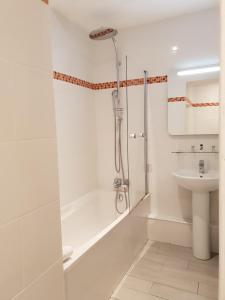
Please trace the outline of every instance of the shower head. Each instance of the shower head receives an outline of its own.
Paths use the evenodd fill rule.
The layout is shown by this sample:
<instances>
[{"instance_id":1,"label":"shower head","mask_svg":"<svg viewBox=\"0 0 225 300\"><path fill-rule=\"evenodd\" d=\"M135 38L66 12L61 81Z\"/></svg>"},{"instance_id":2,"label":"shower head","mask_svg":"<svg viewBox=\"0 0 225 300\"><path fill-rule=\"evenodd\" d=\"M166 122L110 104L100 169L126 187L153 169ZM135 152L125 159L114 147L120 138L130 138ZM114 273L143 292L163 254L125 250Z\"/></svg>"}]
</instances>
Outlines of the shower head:
<instances>
[{"instance_id":1,"label":"shower head","mask_svg":"<svg viewBox=\"0 0 225 300\"><path fill-rule=\"evenodd\" d=\"M103 27L96 30L93 30L89 35L90 39L97 40L104 40L112 38L116 36L118 32L116 29L110 28L103 28Z\"/></svg>"},{"instance_id":2,"label":"shower head","mask_svg":"<svg viewBox=\"0 0 225 300\"><path fill-rule=\"evenodd\" d=\"M94 30L89 34L89 38L93 40L103 40L112 39L113 44L114 46L116 58L116 64L117 82L117 96L116 96L118 104L120 101L120 93L119 88L120 90L119 77L119 70L120 64L121 64L119 60L118 53L115 36L118 34L118 31L115 29L108 27L101 27L101 28ZM114 97L115 99L115 94Z\"/></svg>"}]
</instances>

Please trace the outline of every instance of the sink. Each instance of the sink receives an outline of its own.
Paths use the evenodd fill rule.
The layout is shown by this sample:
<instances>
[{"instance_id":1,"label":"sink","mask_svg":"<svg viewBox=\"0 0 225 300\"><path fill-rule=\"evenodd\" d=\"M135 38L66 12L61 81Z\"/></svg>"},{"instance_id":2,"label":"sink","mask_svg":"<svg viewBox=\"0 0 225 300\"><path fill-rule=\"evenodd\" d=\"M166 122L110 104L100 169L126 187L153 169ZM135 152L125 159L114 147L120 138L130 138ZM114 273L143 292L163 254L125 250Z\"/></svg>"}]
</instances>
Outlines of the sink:
<instances>
[{"instance_id":1,"label":"sink","mask_svg":"<svg viewBox=\"0 0 225 300\"><path fill-rule=\"evenodd\" d=\"M178 184L183 187L194 192L209 192L214 191L218 189L219 181L218 173L215 171L210 171L206 173L202 174L198 173L197 171L187 170L181 170L174 173L173 174L176 178Z\"/></svg>"},{"instance_id":2,"label":"sink","mask_svg":"<svg viewBox=\"0 0 225 300\"><path fill-rule=\"evenodd\" d=\"M211 258L210 244L210 192L218 189L219 185L219 177L218 172L214 171L210 171L206 173L202 174L196 171L190 170L180 170L172 174L176 179L177 183L182 187L188 190L192 191L192 204L193 224L192 228L193 242L193 254L197 259L206 260Z\"/></svg>"}]
</instances>

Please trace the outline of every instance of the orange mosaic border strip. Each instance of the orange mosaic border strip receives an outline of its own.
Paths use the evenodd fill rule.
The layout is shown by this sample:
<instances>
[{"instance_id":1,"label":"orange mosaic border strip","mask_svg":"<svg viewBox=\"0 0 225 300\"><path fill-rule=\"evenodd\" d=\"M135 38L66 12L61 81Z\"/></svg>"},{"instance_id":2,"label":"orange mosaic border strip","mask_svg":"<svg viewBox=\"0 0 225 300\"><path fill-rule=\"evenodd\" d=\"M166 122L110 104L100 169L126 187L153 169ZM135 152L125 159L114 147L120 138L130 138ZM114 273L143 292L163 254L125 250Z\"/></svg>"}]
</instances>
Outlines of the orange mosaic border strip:
<instances>
[{"instance_id":1,"label":"orange mosaic border strip","mask_svg":"<svg viewBox=\"0 0 225 300\"><path fill-rule=\"evenodd\" d=\"M69 75L54 71L53 73L53 77L55 80L59 80L73 84L87 88L94 90L98 90L116 88L117 84L116 80L112 82L96 83L92 83ZM143 85L144 83L144 79L142 78L136 78L138 79L133 79L126 81L127 80L120 81L120 87ZM165 74L164 76L150 77L146 80L148 84L163 83L167 82L168 77Z\"/></svg>"},{"instance_id":2,"label":"orange mosaic border strip","mask_svg":"<svg viewBox=\"0 0 225 300\"><path fill-rule=\"evenodd\" d=\"M218 102L212 102L194 103L190 101L191 100L186 97L176 97L172 98L168 98L168 102L172 103L177 102L184 102L184 101L186 102L193 107L203 107L214 106L218 106L221 104Z\"/></svg>"},{"instance_id":3,"label":"orange mosaic border strip","mask_svg":"<svg viewBox=\"0 0 225 300\"><path fill-rule=\"evenodd\" d=\"M76 85L91 89L93 89L93 84L87 81L68 75L58 72L54 71L53 73L53 77L54 79L70 83Z\"/></svg>"},{"instance_id":4,"label":"orange mosaic border strip","mask_svg":"<svg viewBox=\"0 0 225 300\"><path fill-rule=\"evenodd\" d=\"M144 83L144 79L142 78L135 78L137 79L132 79L125 81L127 80L120 81L120 87L143 85ZM116 88L117 84L116 80L112 82L98 83L94 83L93 85L93 89L95 90L108 89L112 88ZM148 84L163 83L167 82L168 80L167 74L163 76L149 77L148 76L147 82Z\"/></svg>"},{"instance_id":5,"label":"orange mosaic border strip","mask_svg":"<svg viewBox=\"0 0 225 300\"><path fill-rule=\"evenodd\" d=\"M173 98L168 98L168 102L182 102L187 100L187 98L185 97L175 97Z\"/></svg>"},{"instance_id":6,"label":"orange mosaic border strip","mask_svg":"<svg viewBox=\"0 0 225 300\"><path fill-rule=\"evenodd\" d=\"M207 102L205 103L193 103L192 106L195 107L203 107L214 106L218 106L221 104L218 102Z\"/></svg>"}]
</instances>

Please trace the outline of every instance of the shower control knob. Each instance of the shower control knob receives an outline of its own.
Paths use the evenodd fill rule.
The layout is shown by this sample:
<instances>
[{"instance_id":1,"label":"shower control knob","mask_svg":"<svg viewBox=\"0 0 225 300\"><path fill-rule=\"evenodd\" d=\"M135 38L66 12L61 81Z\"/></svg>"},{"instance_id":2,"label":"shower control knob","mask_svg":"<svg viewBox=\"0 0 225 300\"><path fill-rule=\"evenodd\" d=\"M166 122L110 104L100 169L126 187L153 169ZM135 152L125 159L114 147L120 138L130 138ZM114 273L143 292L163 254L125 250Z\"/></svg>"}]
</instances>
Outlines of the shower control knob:
<instances>
[{"instance_id":1,"label":"shower control knob","mask_svg":"<svg viewBox=\"0 0 225 300\"><path fill-rule=\"evenodd\" d=\"M136 139L137 138L136 133L130 133L129 135L129 139L130 138Z\"/></svg>"},{"instance_id":2,"label":"shower control knob","mask_svg":"<svg viewBox=\"0 0 225 300\"><path fill-rule=\"evenodd\" d=\"M140 132L138 135L138 137L144 138L145 136L144 132Z\"/></svg>"}]
</instances>

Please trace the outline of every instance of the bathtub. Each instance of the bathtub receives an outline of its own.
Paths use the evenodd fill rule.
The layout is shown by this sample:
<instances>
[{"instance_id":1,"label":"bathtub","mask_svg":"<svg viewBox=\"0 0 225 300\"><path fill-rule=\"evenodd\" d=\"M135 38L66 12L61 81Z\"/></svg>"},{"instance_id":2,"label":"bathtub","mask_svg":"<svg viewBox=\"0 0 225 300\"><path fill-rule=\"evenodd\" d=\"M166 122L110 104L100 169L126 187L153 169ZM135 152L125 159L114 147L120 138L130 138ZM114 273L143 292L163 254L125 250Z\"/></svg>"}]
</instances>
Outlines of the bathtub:
<instances>
[{"instance_id":1,"label":"bathtub","mask_svg":"<svg viewBox=\"0 0 225 300\"><path fill-rule=\"evenodd\" d=\"M113 191L95 190L77 200L61 209L62 231L62 239L63 245L68 245L73 247L73 254L64 264L66 300L108 300L114 289L131 265L136 256L143 247L147 239L147 232L146 219L138 216L133 213L131 215L127 209L121 216L116 212L114 202L115 195Z\"/></svg>"}]
</instances>

